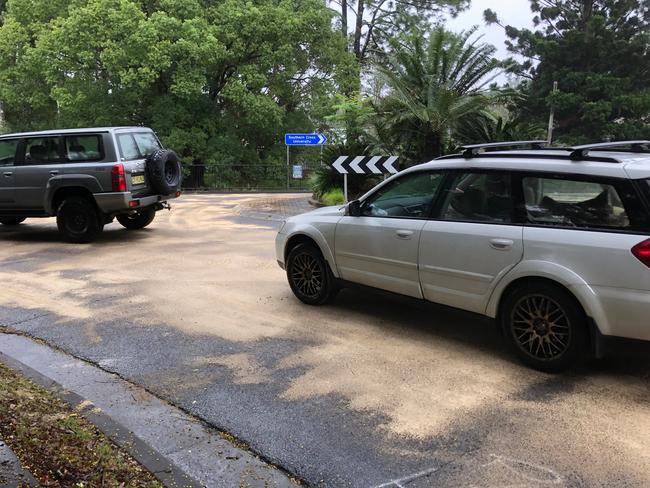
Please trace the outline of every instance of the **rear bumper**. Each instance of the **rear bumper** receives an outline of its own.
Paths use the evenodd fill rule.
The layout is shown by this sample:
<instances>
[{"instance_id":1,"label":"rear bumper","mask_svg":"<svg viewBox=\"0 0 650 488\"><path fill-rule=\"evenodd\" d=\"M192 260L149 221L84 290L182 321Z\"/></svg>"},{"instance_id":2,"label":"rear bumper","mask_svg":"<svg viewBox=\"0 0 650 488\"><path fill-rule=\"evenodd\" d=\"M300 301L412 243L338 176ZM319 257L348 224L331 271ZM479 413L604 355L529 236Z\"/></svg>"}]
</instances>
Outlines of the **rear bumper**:
<instances>
[{"instance_id":1,"label":"rear bumper","mask_svg":"<svg viewBox=\"0 0 650 488\"><path fill-rule=\"evenodd\" d=\"M154 195L137 198L133 196L131 192L117 192L113 193L100 193L94 195L96 203L101 211L106 214L117 214L136 210L152 206L156 204L176 198L180 196L180 192L168 195Z\"/></svg>"}]
</instances>

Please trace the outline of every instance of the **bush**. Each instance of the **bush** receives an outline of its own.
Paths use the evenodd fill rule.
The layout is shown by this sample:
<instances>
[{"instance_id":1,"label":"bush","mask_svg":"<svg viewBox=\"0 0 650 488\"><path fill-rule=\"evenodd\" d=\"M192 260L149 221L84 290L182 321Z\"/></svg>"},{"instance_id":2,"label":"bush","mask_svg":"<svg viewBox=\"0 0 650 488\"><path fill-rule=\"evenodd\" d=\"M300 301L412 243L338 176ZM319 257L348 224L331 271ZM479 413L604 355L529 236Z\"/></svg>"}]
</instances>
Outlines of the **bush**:
<instances>
[{"instance_id":1,"label":"bush","mask_svg":"<svg viewBox=\"0 0 650 488\"><path fill-rule=\"evenodd\" d=\"M323 167L316 170L310 181L310 185L315 197L321 199L324 194L336 189L343 190L343 176L337 172L331 167ZM348 197L351 199L357 198L372 188L381 181L381 177L374 175L362 175L350 174L348 177Z\"/></svg>"},{"instance_id":2,"label":"bush","mask_svg":"<svg viewBox=\"0 0 650 488\"><path fill-rule=\"evenodd\" d=\"M335 189L330 191L323 194L320 198L321 202L327 206L339 205L344 203L344 195L342 189Z\"/></svg>"}]
</instances>

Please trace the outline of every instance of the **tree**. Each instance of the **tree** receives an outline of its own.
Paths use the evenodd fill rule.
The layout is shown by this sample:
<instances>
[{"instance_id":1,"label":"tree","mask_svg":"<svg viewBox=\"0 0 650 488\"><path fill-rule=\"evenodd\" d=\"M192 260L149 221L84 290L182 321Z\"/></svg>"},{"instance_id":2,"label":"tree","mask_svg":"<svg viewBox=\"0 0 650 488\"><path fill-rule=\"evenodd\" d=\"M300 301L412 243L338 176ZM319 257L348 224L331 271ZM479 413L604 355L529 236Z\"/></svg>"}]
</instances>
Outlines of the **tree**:
<instances>
[{"instance_id":1,"label":"tree","mask_svg":"<svg viewBox=\"0 0 650 488\"><path fill-rule=\"evenodd\" d=\"M332 0L338 6L341 17L341 30L346 40L349 38L354 55L360 65L365 63L371 51L385 47L388 41L404 29L409 22L415 18L425 21L438 17L445 13L455 14L468 7L470 0ZM350 18L354 19L351 27L349 23ZM352 33L348 32L352 26Z\"/></svg>"},{"instance_id":2,"label":"tree","mask_svg":"<svg viewBox=\"0 0 650 488\"><path fill-rule=\"evenodd\" d=\"M283 161L284 147L280 144L284 130L309 130L321 122L311 116L337 89L337 81L353 73L353 58L344 52L342 39L332 26L333 12L320 0L225 0L218 2L199 0L8 0L5 22L0 28L0 101L5 109L7 122L12 129L99 125L140 124L153 126L169 146L178 150L184 161L228 165Z\"/></svg>"},{"instance_id":3,"label":"tree","mask_svg":"<svg viewBox=\"0 0 650 488\"><path fill-rule=\"evenodd\" d=\"M380 134L406 161L421 162L432 159L443 154L449 146L453 146L457 135L465 125L478 117L491 117L489 109L496 98L495 92L485 89L498 72L500 64L494 57L495 47L479 42L481 38L473 38L474 30L457 35L438 27L428 34L416 29L391 41L391 48L383 65L378 68L379 75L385 80L389 93L377 103L377 114L381 121Z\"/></svg>"},{"instance_id":4,"label":"tree","mask_svg":"<svg viewBox=\"0 0 650 488\"><path fill-rule=\"evenodd\" d=\"M640 0L531 0L531 7L534 13L534 31L505 26L509 40L507 44L510 52L524 57L525 61L512 64L513 71L528 80L524 86L528 96L525 109L531 120L540 121L547 117L551 108L555 110L556 136L564 142L571 143L606 139L633 139L650 137L650 3ZM499 23L496 13L489 10L484 13L487 22ZM558 81L559 91L552 93L553 81Z\"/></svg>"}]
</instances>

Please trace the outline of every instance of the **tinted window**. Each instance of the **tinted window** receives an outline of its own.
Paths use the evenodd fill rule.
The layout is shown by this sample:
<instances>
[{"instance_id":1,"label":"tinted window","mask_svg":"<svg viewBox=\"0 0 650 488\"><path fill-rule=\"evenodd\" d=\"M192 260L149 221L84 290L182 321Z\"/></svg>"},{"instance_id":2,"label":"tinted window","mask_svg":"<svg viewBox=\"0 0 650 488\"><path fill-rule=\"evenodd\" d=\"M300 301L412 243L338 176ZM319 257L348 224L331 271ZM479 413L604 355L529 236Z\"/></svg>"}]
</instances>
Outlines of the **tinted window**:
<instances>
[{"instance_id":1,"label":"tinted window","mask_svg":"<svg viewBox=\"0 0 650 488\"><path fill-rule=\"evenodd\" d=\"M5 140L0 142L0 166L10 166L14 164L15 160L16 152L19 140Z\"/></svg>"},{"instance_id":2,"label":"tinted window","mask_svg":"<svg viewBox=\"0 0 650 488\"><path fill-rule=\"evenodd\" d=\"M37 165L40 164L48 164L54 162L62 162L63 159L60 153L60 137L42 137L40 138L31 138L26 140L25 160L25 164Z\"/></svg>"},{"instance_id":3,"label":"tinted window","mask_svg":"<svg viewBox=\"0 0 650 488\"><path fill-rule=\"evenodd\" d=\"M405 175L385 186L365 201L362 207L362 215L368 216L414 218L427 218L430 212L434 197L443 177L440 172L418 172Z\"/></svg>"},{"instance_id":4,"label":"tinted window","mask_svg":"<svg viewBox=\"0 0 650 488\"><path fill-rule=\"evenodd\" d=\"M501 223L509 223L513 221L514 205L512 193L511 175L506 173L458 173L450 186L441 211L441 220Z\"/></svg>"},{"instance_id":5,"label":"tinted window","mask_svg":"<svg viewBox=\"0 0 650 488\"><path fill-rule=\"evenodd\" d=\"M127 160L142 159L161 148L160 144L154 134L150 132L143 132L139 133L128 133L120 134L117 136L121 154L123 159Z\"/></svg>"},{"instance_id":6,"label":"tinted window","mask_svg":"<svg viewBox=\"0 0 650 488\"><path fill-rule=\"evenodd\" d=\"M522 180L527 214L529 223L556 226L586 228L630 228L630 221L619 194L613 185L601 183L569 179L555 179L535 177L526 177Z\"/></svg>"},{"instance_id":7,"label":"tinted window","mask_svg":"<svg viewBox=\"0 0 650 488\"><path fill-rule=\"evenodd\" d=\"M97 135L77 135L65 137L65 147L67 159L72 162L94 161L103 160L101 136Z\"/></svg>"}]
</instances>

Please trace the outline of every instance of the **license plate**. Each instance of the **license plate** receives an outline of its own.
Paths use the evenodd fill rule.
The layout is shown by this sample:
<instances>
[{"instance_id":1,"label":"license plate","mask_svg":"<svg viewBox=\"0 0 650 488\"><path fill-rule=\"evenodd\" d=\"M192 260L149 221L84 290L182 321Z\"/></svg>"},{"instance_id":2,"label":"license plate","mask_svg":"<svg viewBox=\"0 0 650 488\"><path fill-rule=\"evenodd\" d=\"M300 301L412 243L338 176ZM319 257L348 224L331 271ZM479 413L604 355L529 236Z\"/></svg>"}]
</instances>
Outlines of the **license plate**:
<instances>
[{"instance_id":1,"label":"license plate","mask_svg":"<svg viewBox=\"0 0 650 488\"><path fill-rule=\"evenodd\" d=\"M140 185L145 184L145 176L143 175L132 175L132 184L135 185Z\"/></svg>"}]
</instances>

